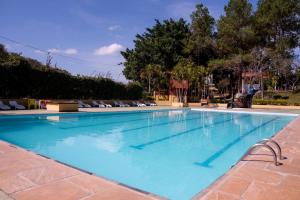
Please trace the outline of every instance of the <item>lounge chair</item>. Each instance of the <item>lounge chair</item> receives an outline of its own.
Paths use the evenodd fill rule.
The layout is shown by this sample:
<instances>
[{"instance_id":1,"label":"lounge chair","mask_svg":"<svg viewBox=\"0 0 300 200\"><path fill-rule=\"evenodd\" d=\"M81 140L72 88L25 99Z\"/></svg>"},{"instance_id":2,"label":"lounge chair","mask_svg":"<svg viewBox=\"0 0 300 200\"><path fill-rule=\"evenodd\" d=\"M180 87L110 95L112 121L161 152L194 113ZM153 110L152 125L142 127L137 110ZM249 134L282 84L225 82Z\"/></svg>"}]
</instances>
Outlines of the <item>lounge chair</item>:
<instances>
[{"instance_id":1,"label":"lounge chair","mask_svg":"<svg viewBox=\"0 0 300 200\"><path fill-rule=\"evenodd\" d=\"M78 107L81 108L91 108L91 105L84 103L80 100L78 100Z\"/></svg>"},{"instance_id":2,"label":"lounge chair","mask_svg":"<svg viewBox=\"0 0 300 200\"><path fill-rule=\"evenodd\" d=\"M92 102L92 107L99 107L99 103L97 103L94 99Z\"/></svg>"},{"instance_id":3,"label":"lounge chair","mask_svg":"<svg viewBox=\"0 0 300 200\"><path fill-rule=\"evenodd\" d=\"M153 102L145 101L144 103L148 106L157 106L157 104Z\"/></svg>"},{"instance_id":4,"label":"lounge chair","mask_svg":"<svg viewBox=\"0 0 300 200\"><path fill-rule=\"evenodd\" d=\"M112 105L104 102L102 101L98 102L102 105L104 105L106 107L112 107Z\"/></svg>"},{"instance_id":5,"label":"lounge chair","mask_svg":"<svg viewBox=\"0 0 300 200\"><path fill-rule=\"evenodd\" d=\"M97 101L92 101L92 107L96 107L103 108L105 107L105 105L97 103Z\"/></svg>"},{"instance_id":6,"label":"lounge chair","mask_svg":"<svg viewBox=\"0 0 300 200\"><path fill-rule=\"evenodd\" d=\"M130 107L130 105L122 102L123 101L119 101L119 103L121 106L122 107Z\"/></svg>"},{"instance_id":7,"label":"lounge chair","mask_svg":"<svg viewBox=\"0 0 300 200\"><path fill-rule=\"evenodd\" d=\"M17 110L22 110L26 109L25 106L22 105L17 103L16 101L9 101L9 105L13 108Z\"/></svg>"},{"instance_id":8,"label":"lounge chair","mask_svg":"<svg viewBox=\"0 0 300 200\"><path fill-rule=\"evenodd\" d=\"M113 101L113 107L120 107L122 106L118 103L120 102L115 101Z\"/></svg>"},{"instance_id":9,"label":"lounge chair","mask_svg":"<svg viewBox=\"0 0 300 200\"><path fill-rule=\"evenodd\" d=\"M129 104L133 107L138 107L138 104L134 101L133 101Z\"/></svg>"},{"instance_id":10,"label":"lounge chair","mask_svg":"<svg viewBox=\"0 0 300 200\"><path fill-rule=\"evenodd\" d=\"M141 104L138 100L136 103L137 103L138 107L146 107L146 104L142 103Z\"/></svg>"},{"instance_id":11,"label":"lounge chair","mask_svg":"<svg viewBox=\"0 0 300 200\"><path fill-rule=\"evenodd\" d=\"M0 102L0 110L10 110L11 109L10 106L6 105L1 101Z\"/></svg>"}]
</instances>

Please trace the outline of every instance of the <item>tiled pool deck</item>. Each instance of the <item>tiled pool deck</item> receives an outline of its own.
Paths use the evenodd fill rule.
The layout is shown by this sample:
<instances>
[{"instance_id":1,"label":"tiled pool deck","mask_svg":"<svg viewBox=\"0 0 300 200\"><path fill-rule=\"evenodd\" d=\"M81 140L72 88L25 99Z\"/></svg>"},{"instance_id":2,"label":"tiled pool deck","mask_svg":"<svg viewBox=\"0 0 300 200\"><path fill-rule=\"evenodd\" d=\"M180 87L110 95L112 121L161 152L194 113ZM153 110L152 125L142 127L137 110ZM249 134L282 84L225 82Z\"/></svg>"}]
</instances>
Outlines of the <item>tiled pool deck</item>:
<instances>
[{"instance_id":1,"label":"tiled pool deck","mask_svg":"<svg viewBox=\"0 0 300 200\"><path fill-rule=\"evenodd\" d=\"M132 189L115 182L83 172L50 159L48 159L2 141L0 141L0 199L45 200L70 199L79 200L105 199L128 200L160 199L160 197ZM283 154L288 159L279 161L284 165L274 166L271 155L262 155L270 152L260 150L253 155L248 156L210 186L204 191L195 196L194 199L199 200L235 200L239 199L250 200L300 200L300 117L297 118L280 131L274 138L282 147ZM7 114L37 114L32 111L19 112L15 111ZM168 107L158 107L155 109L164 109Z\"/></svg>"}]
</instances>

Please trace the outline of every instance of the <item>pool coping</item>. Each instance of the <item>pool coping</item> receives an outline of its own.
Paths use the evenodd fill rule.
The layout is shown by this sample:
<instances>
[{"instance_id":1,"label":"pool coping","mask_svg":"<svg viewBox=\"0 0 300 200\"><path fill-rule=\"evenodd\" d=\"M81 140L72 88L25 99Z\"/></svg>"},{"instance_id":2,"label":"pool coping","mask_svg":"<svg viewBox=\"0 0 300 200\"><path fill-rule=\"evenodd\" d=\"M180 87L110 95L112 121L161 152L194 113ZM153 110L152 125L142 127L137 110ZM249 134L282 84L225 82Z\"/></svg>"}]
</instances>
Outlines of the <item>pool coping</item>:
<instances>
[{"instance_id":1,"label":"pool coping","mask_svg":"<svg viewBox=\"0 0 300 200\"><path fill-rule=\"evenodd\" d=\"M300 114L292 113L287 113L271 112L267 112L251 111L245 111L244 109L238 110L231 110L217 109L213 109L197 108L191 108L192 111L196 111L209 112L213 112L230 113L236 113L245 114L262 115L269 115L286 116L292 116L296 117L300 115Z\"/></svg>"},{"instance_id":2,"label":"pool coping","mask_svg":"<svg viewBox=\"0 0 300 200\"><path fill-rule=\"evenodd\" d=\"M0 110L0 116L10 116L29 115L45 115L66 114L78 114L97 113L101 113L122 112L133 112L150 111L165 110L169 110L188 109L186 108L181 108L169 106L149 106L145 107L121 107L101 108L79 108L79 112L66 112L50 111L43 109L23 110L10 110L6 111L4 110Z\"/></svg>"},{"instance_id":3,"label":"pool coping","mask_svg":"<svg viewBox=\"0 0 300 200\"><path fill-rule=\"evenodd\" d=\"M87 171L67 164L60 161L54 160L45 156L38 154L34 152L15 145L14 145L2 140L0 140L0 144L1 146L1 142L6 144L19 150L29 152L27 153L33 154L39 157L45 158L53 161L59 165L60 164L64 165L65 166L79 171L86 174L91 175L100 179L103 179L110 182L115 184L118 186L124 187L128 189L147 196L152 199L168 199L166 198L153 193L129 186L125 184L112 180L108 179L105 177L99 176ZM220 183L226 181L224 180L227 176L228 178L234 169L240 168L248 164L250 162L244 161L239 161L229 170L206 188L194 196L193 199L202 199L204 200L211 199L207 196L216 190L215 189ZM289 114L275 113L271 113L272 114L276 114L286 116L298 116L287 125L281 130L279 132L275 133L273 137L275 138L282 133L285 129L290 128L290 124L295 124L295 121L299 122L300 125L300 116L297 114ZM266 114L263 112L259 112L233 111L229 111L210 109L201 109L193 108L190 110L200 111L223 112L236 113L259 114ZM300 126L296 128L298 129L296 130L300 130ZM0 185L0 187L0 192L2 189ZM266 113L270 114L270 112ZM0 148L0 152L1 154L1 150ZM12 115L15 116L17 115ZM299 150L300 152L300 147Z\"/></svg>"}]
</instances>

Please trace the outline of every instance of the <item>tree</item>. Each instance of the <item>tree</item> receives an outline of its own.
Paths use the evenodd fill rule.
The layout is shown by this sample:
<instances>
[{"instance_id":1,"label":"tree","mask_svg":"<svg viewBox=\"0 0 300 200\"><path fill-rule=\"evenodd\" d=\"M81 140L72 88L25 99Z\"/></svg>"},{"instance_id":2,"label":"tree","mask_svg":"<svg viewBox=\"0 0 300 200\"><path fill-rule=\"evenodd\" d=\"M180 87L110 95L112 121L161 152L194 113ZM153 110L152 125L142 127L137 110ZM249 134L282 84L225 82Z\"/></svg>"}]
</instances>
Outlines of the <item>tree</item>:
<instances>
[{"instance_id":1,"label":"tree","mask_svg":"<svg viewBox=\"0 0 300 200\"><path fill-rule=\"evenodd\" d=\"M141 74L140 75L142 80L146 80L148 83L148 92L150 95L151 91L151 87L155 89L157 89L159 86L161 77L163 76L162 67L159 65L152 64L148 64L145 68L141 70Z\"/></svg>"},{"instance_id":2,"label":"tree","mask_svg":"<svg viewBox=\"0 0 300 200\"><path fill-rule=\"evenodd\" d=\"M208 60L214 57L216 48L215 42L213 37L214 33L215 19L209 14L209 10L202 4L197 4L196 7L196 11L193 12L191 16L191 23L190 28L191 34L188 40L187 45L187 52L192 55L194 61L198 66L203 65L207 65Z\"/></svg>"},{"instance_id":3,"label":"tree","mask_svg":"<svg viewBox=\"0 0 300 200\"><path fill-rule=\"evenodd\" d=\"M180 58L185 57L185 55L183 51L185 46L185 42L189 34L188 26L183 19L175 20L171 19L169 20L165 20L161 22L157 19L155 24L152 28L148 28L145 33L141 35L137 35L134 41L135 47L132 49L127 49L121 53L125 60L124 65L125 67L123 71L124 74L127 79L137 81L143 82L140 75L143 70L147 65L152 64L161 66L163 72L166 72L170 70L176 65ZM166 75L169 73L165 73ZM166 79L169 77L165 77Z\"/></svg>"},{"instance_id":4,"label":"tree","mask_svg":"<svg viewBox=\"0 0 300 200\"><path fill-rule=\"evenodd\" d=\"M53 57L52 56L49 51L47 54L46 62L46 66L49 67L51 66Z\"/></svg>"},{"instance_id":5,"label":"tree","mask_svg":"<svg viewBox=\"0 0 300 200\"><path fill-rule=\"evenodd\" d=\"M299 46L300 32L300 0L259 0L257 10L255 14L255 29L256 33L260 40L261 44L269 48L275 49L280 52L288 51L298 46Z\"/></svg>"},{"instance_id":6,"label":"tree","mask_svg":"<svg viewBox=\"0 0 300 200\"><path fill-rule=\"evenodd\" d=\"M173 69L171 73L171 78L176 80L181 81L185 80L188 81L190 90L192 88L198 91L202 84L203 84L204 78L207 74L205 67L196 65L189 59L181 59Z\"/></svg>"},{"instance_id":7,"label":"tree","mask_svg":"<svg viewBox=\"0 0 300 200\"><path fill-rule=\"evenodd\" d=\"M221 16L221 17L217 24L218 32L218 41L217 39L218 46L221 56L229 56L233 54L243 54L248 52L253 46L255 42L255 35L252 26L253 26L252 5L246 0L229 0L229 3L224 7L225 12L225 16Z\"/></svg>"},{"instance_id":8,"label":"tree","mask_svg":"<svg viewBox=\"0 0 300 200\"><path fill-rule=\"evenodd\" d=\"M2 63L8 60L9 55L4 46L5 45L0 44L0 63Z\"/></svg>"},{"instance_id":9,"label":"tree","mask_svg":"<svg viewBox=\"0 0 300 200\"><path fill-rule=\"evenodd\" d=\"M295 61L293 64L292 71L290 72L292 72L291 76L289 80L290 80L290 84L291 84L293 92L295 90L296 90L297 85L299 85L300 83L300 63L299 61Z\"/></svg>"}]
</instances>

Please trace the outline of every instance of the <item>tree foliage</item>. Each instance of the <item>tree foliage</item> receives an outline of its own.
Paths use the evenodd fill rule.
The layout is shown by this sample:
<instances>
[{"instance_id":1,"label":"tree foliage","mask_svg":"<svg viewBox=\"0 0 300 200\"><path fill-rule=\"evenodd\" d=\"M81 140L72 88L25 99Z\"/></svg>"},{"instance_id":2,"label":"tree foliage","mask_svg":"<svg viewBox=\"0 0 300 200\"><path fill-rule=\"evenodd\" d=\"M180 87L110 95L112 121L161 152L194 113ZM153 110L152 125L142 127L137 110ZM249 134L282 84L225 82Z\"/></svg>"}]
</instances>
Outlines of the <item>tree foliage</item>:
<instances>
[{"instance_id":1,"label":"tree foliage","mask_svg":"<svg viewBox=\"0 0 300 200\"><path fill-rule=\"evenodd\" d=\"M141 98L141 94L142 90L141 86L134 84L125 85L121 83L115 82L111 79L100 77L76 76L71 75L70 73L64 70L46 66L35 60L21 56L21 55L13 53L9 53L4 49L3 45L0 45L0 98L22 98L27 97L53 99L86 99L90 98L99 99L114 99Z\"/></svg>"},{"instance_id":2,"label":"tree foliage","mask_svg":"<svg viewBox=\"0 0 300 200\"><path fill-rule=\"evenodd\" d=\"M193 59L193 60L198 66L202 65L206 66L208 61L216 55L216 45L214 39L214 35L215 21L213 17L209 14L209 10L202 4L197 4L196 9L191 15L191 22L190 29L191 33L187 43L186 49Z\"/></svg>"},{"instance_id":3,"label":"tree foliage","mask_svg":"<svg viewBox=\"0 0 300 200\"><path fill-rule=\"evenodd\" d=\"M135 46L134 49L127 49L121 53L125 59L125 63L124 64L125 68L123 72L126 78L130 80L139 81L143 82L143 81L140 75L146 67L150 64L158 65L161 66L161 70L164 72L171 70L177 63L179 59L185 56L184 53L185 42L188 37L189 33L188 25L186 23L183 19L175 20L172 19L161 22L157 19L155 24L152 28L148 28L145 33L141 35L137 35L134 41Z\"/></svg>"},{"instance_id":4,"label":"tree foliage","mask_svg":"<svg viewBox=\"0 0 300 200\"><path fill-rule=\"evenodd\" d=\"M255 35L253 29L253 15L252 6L248 0L229 0L228 6L227 4L224 9L225 11L225 15L221 17L217 24L218 32L218 46L221 56L229 56L233 54L242 54L248 52L253 46L255 42Z\"/></svg>"},{"instance_id":5,"label":"tree foliage","mask_svg":"<svg viewBox=\"0 0 300 200\"><path fill-rule=\"evenodd\" d=\"M300 32L300 0L259 0L257 10L255 14L255 29L256 33L260 40L261 44L269 48L275 49L282 53L290 50L298 46L299 46Z\"/></svg>"}]
</instances>

